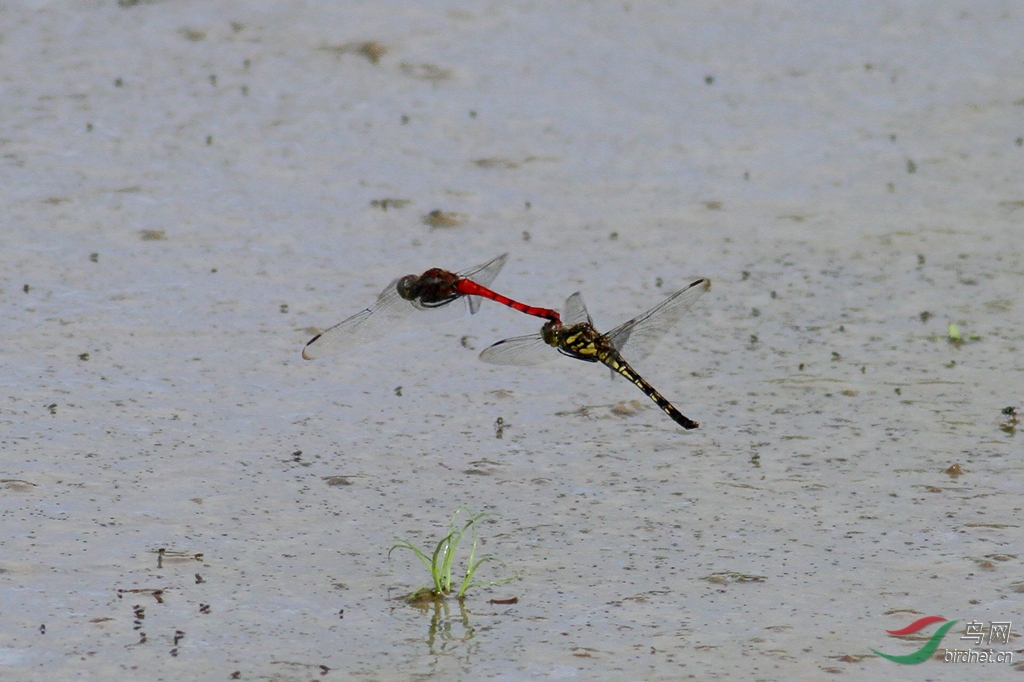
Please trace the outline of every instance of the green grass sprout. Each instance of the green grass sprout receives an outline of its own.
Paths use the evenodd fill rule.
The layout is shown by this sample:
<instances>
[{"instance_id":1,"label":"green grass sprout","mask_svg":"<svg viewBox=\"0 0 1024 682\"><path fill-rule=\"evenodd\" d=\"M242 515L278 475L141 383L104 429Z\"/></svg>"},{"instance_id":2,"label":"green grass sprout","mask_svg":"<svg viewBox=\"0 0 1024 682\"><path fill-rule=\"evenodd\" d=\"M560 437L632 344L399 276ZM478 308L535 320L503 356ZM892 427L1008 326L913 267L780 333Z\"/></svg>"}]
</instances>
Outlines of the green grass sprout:
<instances>
[{"instance_id":1,"label":"green grass sprout","mask_svg":"<svg viewBox=\"0 0 1024 682\"><path fill-rule=\"evenodd\" d=\"M438 542L431 555L406 540L396 538L397 542L388 552L388 560L396 549L407 549L413 552L430 573L433 585L422 588L407 596L406 600L412 603L442 599L453 592L453 580L452 576L456 550L468 532L471 538L471 545L465 571L455 593L457 599L462 600L469 589L480 586L505 584L518 578L519 574L499 580L474 582L473 577L483 563L494 562L506 565L501 559L488 555L477 559L476 554L478 542L476 522L489 514L484 512L474 515L465 507L459 507L453 515L448 527L448 533ZM460 526L457 522L459 515L463 512L471 517Z\"/></svg>"},{"instance_id":2,"label":"green grass sprout","mask_svg":"<svg viewBox=\"0 0 1024 682\"><path fill-rule=\"evenodd\" d=\"M978 334L962 334L958 326L954 323L949 323L947 330L947 340L953 345L958 348L967 342L973 342L982 339Z\"/></svg>"}]
</instances>

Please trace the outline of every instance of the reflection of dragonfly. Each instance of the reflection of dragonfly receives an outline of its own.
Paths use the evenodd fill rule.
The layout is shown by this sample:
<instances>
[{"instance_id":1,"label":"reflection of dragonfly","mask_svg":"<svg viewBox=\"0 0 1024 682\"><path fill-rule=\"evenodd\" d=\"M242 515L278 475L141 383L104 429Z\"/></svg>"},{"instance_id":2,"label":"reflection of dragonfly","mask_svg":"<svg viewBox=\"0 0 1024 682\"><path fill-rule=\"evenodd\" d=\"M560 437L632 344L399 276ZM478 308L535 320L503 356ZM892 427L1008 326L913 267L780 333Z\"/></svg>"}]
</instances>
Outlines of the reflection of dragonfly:
<instances>
[{"instance_id":1,"label":"reflection of dragonfly","mask_svg":"<svg viewBox=\"0 0 1024 682\"><path fill-rule=\"evenodd\" d=\"M467 306L471 313L476 313L480 305L479 297L488 298L530 315L558 321L558 313L551 310L524 305L487 289L507 260L508 254L503 254L489 262L458 274L438 268L429 269L421 275L409 275L395 279L382 292L372 306L333 326L309 340L302 353L305 360L313 359L334 351L367 343L378 338L405 319L414 310L435 310L443 307L454 316L463 314Z\"/></svg>"},{"instance_id":2,"label":"reflection of dragonfly","mask_svg":"<svg viewBox=\"0 0 1024 682\"><path fill-rule=\"evenodd\" d=\"M622 357L623 352L636 360L647 356L661 337L679 322L686 309L702 294L710 288L710 280L703 278L695 281L684 289L675 293L656 307L602 335L597 332L578 291L568 298L563 312L564 322L552 321L547 322L540 333L503 340L484 350L480 356L485 362L502 365L535 365L551 360L554 356L549 347L555 347L563 354L579 360L602 363L631 381L677 423L686 429L696 429L699 424L680 413L675 407L640 376Z\"/></svg>"},{"instance_id":3,"label":"reflection of dragonfly","mask_svg":"<svg viewBox=\"0 0 1024 682\"><path fill-rule=\"evenodd\" d=\"M176 561L203 561L204 554L201 552L197 553L195 552L176 550L169 550L165 548L159 548L151 552L158 554L158 568L163 568L163 562L167 561L171 562Z\"/></svg>"}]
</instances>

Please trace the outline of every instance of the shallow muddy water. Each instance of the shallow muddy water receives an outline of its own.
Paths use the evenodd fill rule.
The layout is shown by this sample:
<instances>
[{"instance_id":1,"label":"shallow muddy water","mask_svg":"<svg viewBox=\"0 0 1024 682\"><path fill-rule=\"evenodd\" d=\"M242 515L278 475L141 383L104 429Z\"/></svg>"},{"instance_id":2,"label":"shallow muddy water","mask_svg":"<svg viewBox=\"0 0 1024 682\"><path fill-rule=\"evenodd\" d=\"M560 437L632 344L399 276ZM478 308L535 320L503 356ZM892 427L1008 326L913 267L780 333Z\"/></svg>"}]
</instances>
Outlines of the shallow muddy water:
<instances>
[{"instance_id":1,"label":"shallow muddy water","mask_svg":"<svg viewBox=\"0 0 1024 682\"><path fill-rule=\"evenodd\" d=\"M917 8L879 1L846 11L812 1L784 10L755 3L569 3L552 10L523 3L437 8L420 3L319 8L300 3L106 3L2 8L4 221L0 233L3 369L0 480L0 679L501 679L883 679L909 670L872 653L913 654L936 629L901 638L885 634L929 614L959 621L937 651L972 648L963 624L1014 622L1010 641L977 648L1018 652L1013 664L920 663L921 679L1000 678L1020 671L1022 440L1006 407L1022 409L1021 246L1020 8L996 1ZM507 251L512 255L493 288L535 306L555 307L580 290L598 329L606 332L702 275L714 284L637 370L701 428L684 432L632 385L568 357L538 368L490 367L476 358L493 341L538 330L539 321L485 300L479 314L428 325L411 320L376 343L307 363L299 353L312 334L367 306L393 277L437 266L459 271ZM478 556L493 555L478 579L520 578L419 608L401 600L430 579L411 551L388 552L398 539L432 547L460 505L480 513Z\"/></svg>"}]
</instances>

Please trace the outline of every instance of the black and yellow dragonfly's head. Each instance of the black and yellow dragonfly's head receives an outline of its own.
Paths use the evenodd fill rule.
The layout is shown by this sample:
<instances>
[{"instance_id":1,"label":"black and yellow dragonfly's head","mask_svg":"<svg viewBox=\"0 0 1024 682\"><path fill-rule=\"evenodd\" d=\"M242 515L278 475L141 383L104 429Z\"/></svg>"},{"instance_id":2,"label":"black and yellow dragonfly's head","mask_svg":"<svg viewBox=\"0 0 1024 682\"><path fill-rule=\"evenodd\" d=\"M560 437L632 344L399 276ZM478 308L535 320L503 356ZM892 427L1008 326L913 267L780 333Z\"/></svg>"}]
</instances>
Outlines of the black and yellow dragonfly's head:
<instances>
[{"instance_id":1,"label":"black and yellow dragonfly's head","mask_svg":"<svg viewBox=\"0 0 1024 682\"><path fill-rule=\"evenodd\" d=\"M608 342L604 336L598 333L590 323L582 322L566 327L555 321L549 321L542 329L541 334L547 344L556 348L563 354L576 359L591 362L599 362Z\"/></svg>"}]
</instances>

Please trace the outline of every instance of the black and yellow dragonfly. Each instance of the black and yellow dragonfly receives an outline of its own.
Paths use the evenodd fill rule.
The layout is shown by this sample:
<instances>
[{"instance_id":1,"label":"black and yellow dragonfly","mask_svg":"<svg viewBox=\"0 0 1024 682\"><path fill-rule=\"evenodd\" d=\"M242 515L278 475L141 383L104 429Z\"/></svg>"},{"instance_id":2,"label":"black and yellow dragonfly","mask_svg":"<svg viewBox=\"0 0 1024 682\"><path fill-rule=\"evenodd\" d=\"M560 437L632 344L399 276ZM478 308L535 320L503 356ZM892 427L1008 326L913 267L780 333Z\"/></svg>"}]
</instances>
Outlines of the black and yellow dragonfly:
<instances>
[{"instance_id":1,"label":"black and yellow dragonfly","mask_svg":"<svg viewBox=\"0 0 1024 682\"><path fill-rule=\"evenodd\" d=\"M675 422L687 430L698 428L699 424L684 415L637 373L623 357L623 352L635 360L645 358L661 338L680 321L684 313L710 286L710 279L702 278L670 296L656 307L604 334L597 332L578 291L568 298L560 320L552 320L546 323L539 333L499 341L482 352L479 358L491 364L524 366L535 365L550 361L554 357L551 347L568 357L589 362L600 362L630 381L648 396Z\"/></svg>"}]
</instances>

